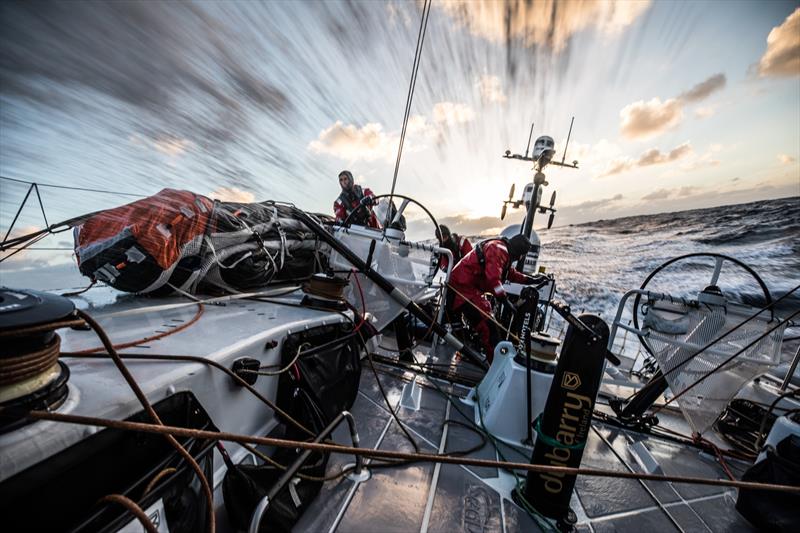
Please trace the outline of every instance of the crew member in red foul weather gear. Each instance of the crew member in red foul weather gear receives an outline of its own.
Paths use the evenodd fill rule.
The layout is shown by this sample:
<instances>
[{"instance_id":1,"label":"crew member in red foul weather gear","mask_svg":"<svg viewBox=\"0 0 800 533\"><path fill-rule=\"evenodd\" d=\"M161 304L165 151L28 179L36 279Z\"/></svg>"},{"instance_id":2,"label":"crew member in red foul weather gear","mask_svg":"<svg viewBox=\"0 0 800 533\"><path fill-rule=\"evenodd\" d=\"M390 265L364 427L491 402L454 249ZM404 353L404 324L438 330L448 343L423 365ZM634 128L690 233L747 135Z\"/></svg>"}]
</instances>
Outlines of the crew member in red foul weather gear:
<instances>
[{"instance_id":1,"label":"crew member in red foul weather gear","mask_svg":"<svg viewBox=\"0 0 800 533\"><path fill-rule=\"evenodd\" d=\"M457 292L453 300L452 310L456 317L461 313L478 334L487 358L491 362L495 345L498 341L498 333L495 326L483 315L475 307L491 317L493 304L483 295L490 292L496 300L504 301L506 296L502 281L507 281L524 284L530 284L534 282L533 278L517 271L512 264L527 253L531 245L527 237L520 234L508 239L491 239L480 243L456 264L450 278L450 285Z\"/></svg>"},{"instance_id":2,"label":"crew member in red foul weather gear","mask_svg":"<svg viewBox=\"0 0 800 533\"><path fill-rule=\"evenodd\" d=\"M350 224L360 225L380 229L380 223L371 208L375 203L374 193L368 188L363 188L355 184L353 176L350 171L344 170L339 174L339 182L342 190L339 196L334 203L334 211L336 222L343 223L350 214L356 211L349 219Z\"/></svg>"},{"instance_id":3,"label":"crew member in red foul weather gear","mask_svg":"<svg viewBox=\"0 0 800 533\"><path fill-rule=\"evenodd\" d=\"M456 234L452 234L447 226L441 224L436 232L436 236L439 242L440 247L447 248L452 252L455 265L474 248L466 237L462 237ZM446 270L448 265L448 257L442 256L439 261L439 266L442 270Z\"/></svg>"}]
</instances>

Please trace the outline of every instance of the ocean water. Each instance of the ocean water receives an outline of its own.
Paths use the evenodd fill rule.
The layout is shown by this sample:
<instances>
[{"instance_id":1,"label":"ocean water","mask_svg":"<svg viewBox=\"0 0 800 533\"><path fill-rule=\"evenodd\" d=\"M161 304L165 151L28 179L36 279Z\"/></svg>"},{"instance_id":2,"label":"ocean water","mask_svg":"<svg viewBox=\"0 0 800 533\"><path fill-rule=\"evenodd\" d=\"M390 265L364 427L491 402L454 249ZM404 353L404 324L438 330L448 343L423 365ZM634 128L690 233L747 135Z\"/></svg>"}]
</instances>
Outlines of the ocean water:
<instances>
[{"instance_id":1,"label":"ocean water","mask_svg":"<svg viewBox=\"0 0 800 533\"><path fill-rule=\"evenodd\" d=\"M671 259L689 254L720 254L740 261L759 276L774 300L800 286L800 197L780 199L696 210L605 220L538 231L542 242L540 264L556 276L558 297L571 305L574 310L598 313L607 320L612 319L621 296L628 290L641 287L649 274ZM657 272L645 288L682 296L693 296L710 284L717 258L708 256L694 256L677 261ZM764 291L756 279L741 265L724 259L717 284L728 297L755 305L765 301ZM800 309L800 287L774 307L781 315Z\"/></svg>"}]
</instances>

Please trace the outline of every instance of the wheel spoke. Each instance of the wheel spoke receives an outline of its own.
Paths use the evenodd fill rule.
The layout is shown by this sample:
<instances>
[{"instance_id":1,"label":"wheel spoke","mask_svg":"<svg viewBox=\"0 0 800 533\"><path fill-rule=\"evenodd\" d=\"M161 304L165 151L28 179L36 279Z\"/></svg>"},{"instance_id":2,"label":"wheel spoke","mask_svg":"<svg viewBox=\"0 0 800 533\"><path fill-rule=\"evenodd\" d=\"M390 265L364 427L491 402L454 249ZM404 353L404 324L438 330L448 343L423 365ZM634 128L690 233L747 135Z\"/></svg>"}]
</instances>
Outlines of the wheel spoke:
<instances>
[{"instance_id":1,"label":"wheel spoke","mask_svg":"<svg viewBox=\"0 0 800 533\"><path fill-rule=\"evenodd\" d=\"M722 266L725 260L723 257L716 257L715 267L711 278L710 285L717 285L719 277L721 272Z\"/></svg>"}]
</instances>

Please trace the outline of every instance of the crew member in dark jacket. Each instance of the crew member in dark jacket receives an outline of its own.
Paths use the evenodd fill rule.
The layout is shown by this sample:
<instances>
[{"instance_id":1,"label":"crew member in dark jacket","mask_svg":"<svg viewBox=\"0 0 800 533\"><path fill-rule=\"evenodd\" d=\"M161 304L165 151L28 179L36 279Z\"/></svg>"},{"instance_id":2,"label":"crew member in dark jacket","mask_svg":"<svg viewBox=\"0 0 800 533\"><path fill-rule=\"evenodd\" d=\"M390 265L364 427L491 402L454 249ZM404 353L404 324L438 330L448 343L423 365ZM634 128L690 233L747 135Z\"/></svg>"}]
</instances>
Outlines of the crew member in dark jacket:
<instances>
[{"instance_id":1,"label":"crew member in dark jacket","mask_svg":"<svg viewBox=\"0 0 800 533\"><path fill-rule=\"evenodd\" d=\"M364 188L354 183L354 179L352 173L347 170L343 170L338 177L342 191L334 203L334 211L336 222L343 223L353 211L357 211L350 218L350 223L380 229L380 223L371 208L375 203L374 193L368 188Z\"/></svg>"},{"instance_id":2,"label":"crew member in dark jacket","mask_svg":"<svg viewBox=\"0 0 800 533\"><path fill-rule=\"evenodd\" d=\"M436 232L436 236L439 242L440 247L447 248L453 253L454 265L456 264L473 249L472 245L467 238L451 233L448 227L441 224ZM439 261L439 265L442 270L446 270L448 265L448 257L442 256Z\"/></svg>"}]
</instances>

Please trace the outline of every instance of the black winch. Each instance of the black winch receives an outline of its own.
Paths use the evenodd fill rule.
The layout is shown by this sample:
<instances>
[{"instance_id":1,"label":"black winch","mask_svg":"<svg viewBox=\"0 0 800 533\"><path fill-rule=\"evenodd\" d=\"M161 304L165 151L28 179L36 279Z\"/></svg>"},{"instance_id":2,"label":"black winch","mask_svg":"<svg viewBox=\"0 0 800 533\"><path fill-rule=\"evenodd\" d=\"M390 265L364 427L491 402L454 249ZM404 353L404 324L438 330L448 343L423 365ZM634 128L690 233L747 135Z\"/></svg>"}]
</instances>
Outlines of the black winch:
<instances>
[{"instance_id":1,"label":"black winch","mask_svg":"<svg viewBox=\"0 0 800 533\"><path fill-rule=\"evenodd\" d=\"M59 360L60 338L55 331L59 322L69 318L74 314L75 308L71 301L63 297L38 291L0 287L0 377L0 407L18 409L22 412L35 409L56 409L67 399L69 368ZM15 429L29 423L23 418L5 415L0 418L0 434Z\"/></svg>"}]
</instances>

